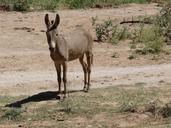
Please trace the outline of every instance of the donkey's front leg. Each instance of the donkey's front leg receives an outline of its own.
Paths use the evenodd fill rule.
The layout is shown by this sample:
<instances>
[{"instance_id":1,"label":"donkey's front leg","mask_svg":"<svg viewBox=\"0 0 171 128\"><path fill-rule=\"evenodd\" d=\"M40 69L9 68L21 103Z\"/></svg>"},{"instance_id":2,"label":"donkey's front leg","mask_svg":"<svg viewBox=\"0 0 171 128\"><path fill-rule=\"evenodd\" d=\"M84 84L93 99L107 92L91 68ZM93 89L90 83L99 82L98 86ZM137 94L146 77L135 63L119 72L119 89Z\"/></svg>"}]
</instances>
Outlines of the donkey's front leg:
<instances>
[{"instance_id":1,"label":"donkey's front leg","mask_svg":"<svg viewBox=\"0 0 171 128\"><path fill-rule=\"evenodd\" d=\"M55 66L57 74L57 78L59 90L58 90L60 95L61 91L61 64L55 63Z\"/></svg>"},{"instance_id":2,"label":"donkey's front leg","mask_svg":"<svg viewBox=\"0 0 171 128\"><path fill-rule=\"evenodd\" d=\"M67 89L66 85L67 87L67 62L64 62L63 65L63 76L64 90L64 98L66 98Z\"/></svg>"}]
</instances>

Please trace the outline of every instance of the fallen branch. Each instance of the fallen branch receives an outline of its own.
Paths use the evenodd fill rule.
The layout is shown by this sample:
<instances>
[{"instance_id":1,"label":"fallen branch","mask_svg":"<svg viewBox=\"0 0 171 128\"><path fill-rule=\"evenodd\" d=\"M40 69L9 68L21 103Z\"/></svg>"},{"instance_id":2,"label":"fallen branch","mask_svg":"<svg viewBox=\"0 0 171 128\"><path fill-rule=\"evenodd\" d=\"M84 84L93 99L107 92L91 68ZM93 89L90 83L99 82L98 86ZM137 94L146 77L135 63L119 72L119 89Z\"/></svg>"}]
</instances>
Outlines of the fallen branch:
<instances>
[{"instance_id":1,"label":"fallen branch","mask_svg":"<svg viewBox=\"0 0 171 128\"><path fill-rule=\"evenodd\" d=\"M149 21L142 21L136 20L132 20L130 21L124 21L120 22L120 24L133 23L131 24L138 23L151 24L153 23Z\"/></svg>"}]
</instances>

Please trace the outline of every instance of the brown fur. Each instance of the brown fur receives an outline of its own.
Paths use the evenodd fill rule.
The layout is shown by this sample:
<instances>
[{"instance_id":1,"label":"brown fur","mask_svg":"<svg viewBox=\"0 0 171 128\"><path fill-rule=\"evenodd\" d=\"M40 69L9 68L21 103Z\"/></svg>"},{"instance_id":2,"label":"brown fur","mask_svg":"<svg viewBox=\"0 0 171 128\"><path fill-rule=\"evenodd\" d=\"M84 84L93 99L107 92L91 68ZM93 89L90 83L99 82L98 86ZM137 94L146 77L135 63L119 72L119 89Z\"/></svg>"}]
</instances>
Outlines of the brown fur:
<instances>
[{"instance_id":1,"label":"brown fur","mask_svg":"<svg viewBox=\"0 0 171 128\"><path fill-rule=\"evenodd\" d=\"M49 46L50 51L50 55L55 65L57 73L57 77L59 88L59 92L61 92L61 69L63 66L63 74L64 92L64 96L66 96L67 73L67 62L70 61L77 59L79 59L80 63L82 66L84 73L84 91L88 91L89 90L90 82L91 66L93 63L93 55L92 51L93 45L93 41L92 37L88 32L81 28L78 28L70 33L65 35L62 35L58 34L57 29L58 26L60 22L60 18L58 14L56 14L56 18L54 22L52 20L50 24L49 18L47 13L45 16L45 23L47 27L47 31L46 33L47 37L47 41ZM84 60L84 55L86 55L87 63ZM53 42L56 45L54 46L53 47Z\"/></svg>"}]
</instances>

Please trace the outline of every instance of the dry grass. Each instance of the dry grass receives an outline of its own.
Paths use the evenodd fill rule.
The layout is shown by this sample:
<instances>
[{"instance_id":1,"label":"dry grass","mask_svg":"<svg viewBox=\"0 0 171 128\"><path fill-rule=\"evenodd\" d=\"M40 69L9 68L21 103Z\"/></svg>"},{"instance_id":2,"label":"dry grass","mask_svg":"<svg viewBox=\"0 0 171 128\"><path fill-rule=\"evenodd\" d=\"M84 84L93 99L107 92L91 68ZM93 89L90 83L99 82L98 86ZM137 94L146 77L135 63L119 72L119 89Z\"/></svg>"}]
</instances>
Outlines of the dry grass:
<instances>
[{"instance_id":1,"label":"dry grass","mask_svg":"<svg viewBox=\"0 0 171 128\"><path fill-rule=\"evenodd\" d=\"M169 125L167 121L171 119L171 104L167 103L163 99L171 98L170 95L166 95L170 89L169 85L164 86L168 89L152 88L147 88L142 85L139 89L135 86L129 86L132 88L122 87L110 87L108 88L91 90L89 93L79 92L71 93L67 99L60 101L56 100L37 102L35 103L31 102L26 104L21 108L16 109L12 108L8 108L0 107L0 114L1 115L0 122L0 126L14 126L18 124L31 127L54 127L57 125L61 128L69 127L73 128L86 127L120 127L156 127L165 126ZM17 101L15 97L5 96L2 104L4 105L13 101ZM133 119L135 119L135 122L129 122ZM10 125L6 122L11 122Z\"/></svg>"}]
</instances>

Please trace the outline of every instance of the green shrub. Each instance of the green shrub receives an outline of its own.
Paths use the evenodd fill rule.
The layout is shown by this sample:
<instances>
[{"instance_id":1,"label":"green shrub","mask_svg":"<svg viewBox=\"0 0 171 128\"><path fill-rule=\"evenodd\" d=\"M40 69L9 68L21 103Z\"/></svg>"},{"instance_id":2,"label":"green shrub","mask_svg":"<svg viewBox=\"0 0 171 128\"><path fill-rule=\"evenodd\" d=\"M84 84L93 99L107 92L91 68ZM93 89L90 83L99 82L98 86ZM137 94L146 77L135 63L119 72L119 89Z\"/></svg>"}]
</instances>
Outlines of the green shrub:
<instances>
[{"instance_id":1,"label":"green shrub","mask_svg":"<svg viewBox=\"0 0 171 128\"><path fill-rule=\"evenodd\" d=\"M135 59L136 58L135 54L130 54L128 57L129 60Z\"/></svg>"},{"instance_id":2,"label":"green shrub","mask_svg":"<svg viewBox=\"0 0 171 128\"><path fill-rule=\"evenodd\" d=\"M156 16L155 21L155 25L160 27L159 28L160 30L159 29L160 34L166 37L167 41L170 41L171 37L171 30L170 32L171 28L171 21L170 23L171 19L171 2L166 2L168 3L164 5L161 10L159 15Z\"/></svg>"},{"instance_id":3,"label":"green shrub","mask_svg":"<svg viewBox=\"0 0 171 128\"><path fill-rule=\"evenodd\" d=\"M114 27L112 22L110 18L109 19L100 24L96 23L98 24L94 23L91 24L94 25L94 28L96 32L97 39L100 43L102 41L103 42L110 38L110 35L113 29L113 27Z\"/></svg>"},{"instance_id":4,"label":"green shrub","mask_svg":"<svg viewBox=\"0 0 171 128\"><path fill-rule=\"evenodd\" d=\"M29 11L30 9L30 5L28 1L29 0L18 0L14 3L13 8L13 10L16 11Z\"/></svg>"},{"instance_id":5,"label":"green shrub","mask_svg":"<svg viewBox=\"0 0 171 128\"><path fill-rule=\"evenodd\" d=\"M136 53L143 54L151 53L155 54L153 53L158 53L162 50L165 45L165 40L164 36L161 35L159 31L159 28L156 26L152 26L147 28L143 27L140 27L140 29L134 33L134 37L133 42L135 44L137 44L137 48L136 51L135 49Z\"/></svg>"},{"instance_id":6,"label":"green shrub","mask_svg":"<svg viewBox=\"0 0 171 128\"><path fill-rule=\"evenodd\" d=\"M150 101L149 103L145 105L145 109L144 112L149 112L156 118L162 118L160 117L166 118L170 117L171 113L171 105L170 107L171 104L169 103L166 104L161 101L158 99L156 100Z\"/></svg>"},{"instance_id":7,"label":"green shrub","mask_svg":"<svg viewBox=\"0 0 171 128\"><path fill-rule=\"evenodd\" d=\"M148 26L148 27L143 24L140 25L139 29L135 30L135 31L133 34L133 44L137 46L135 46L136 48L135 53L142 54L154 53L158 53L162 51L166 43L166 41L171 41L171 6L171 2L167 2L162 8L159 14L156 16L152 18L150 18L151 22L153 23L152 26Z\"/></svg>"},{"instance_id":8,"label":"green shrub","mask_svg":"<svg viewBox=\"0 0 171 128\"><path fill-rule=\"evenodd\" d=\"M117 25L113 25L113 23L111 19L110 18L106 20L102 23L96 23L97 18L92 18L92 24L94 28L96 33L98 43L99 42L105 42L105 41L109 42L113 44L115 44L119 41L130 37L130 33L128 31L126 27L118 27Z\"/></svg>"},{"instance_id":9,"label":"green shrub","mask_svg":"<svg viewBox=\"0 0 171 128\"><path fill-rule=\"evenodd\" d=\"M115 44L121 40L123 40L131 37L131 35L126 27L121 27L115 26L114 28L113 26L112 35L110 41L112 44Z\"/></svg>"}]
</instances>

